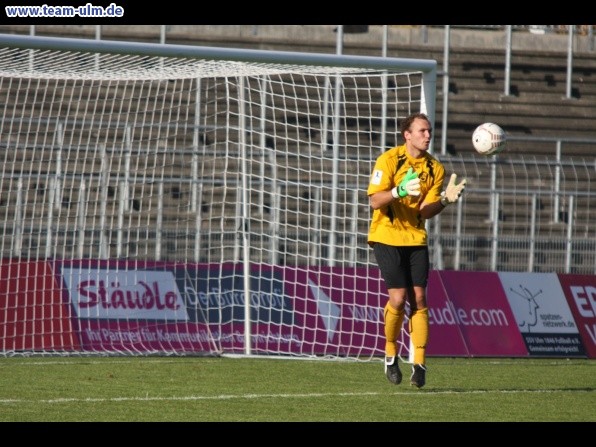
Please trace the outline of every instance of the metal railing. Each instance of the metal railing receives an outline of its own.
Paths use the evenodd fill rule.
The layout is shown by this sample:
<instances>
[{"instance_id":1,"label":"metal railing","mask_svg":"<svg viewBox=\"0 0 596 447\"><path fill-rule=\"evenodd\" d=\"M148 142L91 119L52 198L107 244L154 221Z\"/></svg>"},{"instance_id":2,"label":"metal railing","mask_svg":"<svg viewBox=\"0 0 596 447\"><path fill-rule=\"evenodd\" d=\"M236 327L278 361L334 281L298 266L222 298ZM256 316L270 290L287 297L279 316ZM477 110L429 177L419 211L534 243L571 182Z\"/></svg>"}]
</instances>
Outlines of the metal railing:
<instances>
[{"instance_id":1,"label":"metal railing","mask_svg":"<svg viewBox=\"0 0 596 447\"><path fill-rule=\"evenodd\" d=\"M498 157L453 157L444 152L440 156L447 169L467 178L469 183L462 201L430 224L434 267L444 269L475 270L552 271L571 273L596 273L596 187L596 157L581 159L570 159L564 156L564 148L569 144L596 144L596 139L513 136L508 135L509 141L539 141L554 144L553 155L540 159L519 154L504 154ZM360 229L358 236L356 263L368 263L371 257L364 241L366 234ZM315 240L324 241L324 235Z\"/></svg>"}]
</instances>

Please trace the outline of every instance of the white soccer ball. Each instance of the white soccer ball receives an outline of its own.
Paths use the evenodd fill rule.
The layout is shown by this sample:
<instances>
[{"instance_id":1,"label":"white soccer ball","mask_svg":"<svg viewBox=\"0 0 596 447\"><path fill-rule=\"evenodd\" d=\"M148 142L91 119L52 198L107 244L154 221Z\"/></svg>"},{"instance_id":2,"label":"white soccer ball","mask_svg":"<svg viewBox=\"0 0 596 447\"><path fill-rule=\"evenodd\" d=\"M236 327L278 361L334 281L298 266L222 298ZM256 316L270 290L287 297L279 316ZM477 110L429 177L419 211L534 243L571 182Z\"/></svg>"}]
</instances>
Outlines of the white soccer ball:
<instances>
[{"instance_id":1,"label":"white soccer ball","mask_svg":"<svg viewBox=\"0 0 596 447\"><path fill-rule=\"evenodd\" d=\"M472 142L475 149L479 154L486 156L493 155L504 150L506 143L506 135L502 128L496 124L492 123L483 123L476 128L472 136Z\"/></svg>"}]
</instances>

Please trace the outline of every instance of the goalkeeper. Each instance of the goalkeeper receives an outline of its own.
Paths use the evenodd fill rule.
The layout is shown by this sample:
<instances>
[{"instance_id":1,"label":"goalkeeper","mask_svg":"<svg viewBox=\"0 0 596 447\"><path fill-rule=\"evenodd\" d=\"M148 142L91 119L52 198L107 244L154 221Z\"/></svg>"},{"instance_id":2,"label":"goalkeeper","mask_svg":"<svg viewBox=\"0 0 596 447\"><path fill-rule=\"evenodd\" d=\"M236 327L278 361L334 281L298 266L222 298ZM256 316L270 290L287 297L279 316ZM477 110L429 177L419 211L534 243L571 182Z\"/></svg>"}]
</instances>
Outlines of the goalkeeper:
<instances>
[{"instance_id":1,"label":"goalkeeper","mask_svg":"<svg viewBox=\"0 0 596 447\"><path fill-rule=\"evenodd\" d=\"M367 193L373 212L367 242L372 248L388 293L388 300L384 308L384 334L386 340L384 366L385 374L389 381L395 384L401 383L402 374L398 364L397 340L404 320L407 301L410 310L409 325L414 360L410 380L411 385L421 388L426 383L426 348L429 335L429 319L426 298L426 289L430 267L428 244L425 221L437 215L449 205L457 201L464 189L467 180L456 183L457 174L452 174L446 189L442 191L445 173L443 164L428 152L432 137L431 122L425 114L418 113L406 117L401 124L401 133L405 144L390 149L379 156L375 163Z\"/></svg>"}]
</instances>

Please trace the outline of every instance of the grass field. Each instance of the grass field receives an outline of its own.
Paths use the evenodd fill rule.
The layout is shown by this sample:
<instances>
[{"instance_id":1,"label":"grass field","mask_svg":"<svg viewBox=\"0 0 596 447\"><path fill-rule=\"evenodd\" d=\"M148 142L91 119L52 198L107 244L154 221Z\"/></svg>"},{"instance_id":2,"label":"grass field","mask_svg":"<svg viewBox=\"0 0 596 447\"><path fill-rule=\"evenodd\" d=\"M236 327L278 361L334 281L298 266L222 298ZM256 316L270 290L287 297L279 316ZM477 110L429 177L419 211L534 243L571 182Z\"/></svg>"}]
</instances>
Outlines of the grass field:
<instances>
[{"instance_id":1,"label":"grass field","mask_svg":"<svg viewBox=\"0 0 596 447\"><path fill-rule=\"evenodd\" d=\"M427 385L420 390L409 385L410 366L402 364L405 380L398 386L389 383L384 376L381 360L366 362L264 358L192 357L17 357L0 358L0 422L341 422L548 422L596 422L596 361L583 359L496 359L430 358L428 362Z\"/></svg>"}]
</instances>

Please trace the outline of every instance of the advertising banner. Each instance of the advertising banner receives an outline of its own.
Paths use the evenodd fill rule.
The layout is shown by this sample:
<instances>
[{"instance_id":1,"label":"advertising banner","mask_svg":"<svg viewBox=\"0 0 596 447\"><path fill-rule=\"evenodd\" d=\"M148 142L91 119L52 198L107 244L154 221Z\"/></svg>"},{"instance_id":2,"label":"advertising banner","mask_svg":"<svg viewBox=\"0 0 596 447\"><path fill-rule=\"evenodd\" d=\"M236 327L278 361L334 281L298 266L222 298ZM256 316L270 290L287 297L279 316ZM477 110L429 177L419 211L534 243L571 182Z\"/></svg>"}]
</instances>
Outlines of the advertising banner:
<instances>
[{"instance_id":1,"label":"advertising banner","mask_svg":"<svg viewBox=\"0 0 596 447\"><path fill-rule=\"evenodd\" d=\"M60 352L79 351L81 347L72 325L73 321L69 306L62 302L61 293L62 289L58 278L54 276L51 264L45 261L0 260L0 326L1 342L3 351L55 351Z\"/></svg>"},{"instance_id":2,"label":"advertising banner","mask_svg":"<svg viewBox=\"0 0 596 447\"><path fill-rule=\"evenodd\" d=\"M81 345L86 351L124 352L143 353L175 351L184 352L209 352L215 350L205 324L191 322L187 308L175 276L176 269L166 264L149 263L129 265L124 262L99 262L69 263L58 268L64 287L64 300L71 305Z\"/></svg>"},{"instance_id":3,"label":"advertising banner","mask_svg":"<svg viewBox=\"0 0 596 447\"><path fill-rule=\"evenodd\" d=\"M470 353L465 339L458 322L457 310L450 301L445 288L440 277L439 271L431 271L429 274L429 280L427 290L427 302L429 309L429 342L427 348L427 355L432 356L432 355L461 357L469 357Z\"/></svg>"},{"instance_id":4,"label":"advertising banner","mask_svg":"<svg viewBox=\"0 0 596 447\"><path fill-rule=\"evenodd\" d=\"M388 295L378 269L362 267L276 266L257 264L245 265L238 263L210 264L187 264L160 262L94 261L36 261L0 260L0 327L3 351L69 351L139 353L167 352L194 353L245 353L249 336L251 353L351 357L383 356L385 347L383 311ZM462 357L596 357L596 276L544 273L431 271L427 291L430 329L427 355ZM404 330L399 341L401 346L409 347L409 334ZM403 327L410 327L407 315Z\"/></svg>"},{"instance_id":5,"label":"advertising banner","mask_svg":"<svg viewBox=\"0 0 596 447\"><path fill-rule=\"evenodd\" d=\"M558 274L552 273L535 273L501 272L498 275L516 320L519 331L523 337L529 352L533 356L564 357L575 356L585 356L585 350L580 338L578 329L561 285Z\"/></svg>"},{"instance_id":6,"label":"advertising banner","mask_svg":"<svg viewBox=\"0 0 596 447\"><path fill-rule=\"evenodd\" d=\"M588 358L596 358L596 276L578 275L569 274L558 276L564 293L584 345Z\"/></svg>"},{"instance_id":7,"label":"advertising banner","mask_svg":"<svg viewBox=\"0 0 596 447\"><path fill-rule=\"evenodd\" d=\"M518 330L515 318L509 306L498 276L491 272L439 271L437 275L433 275L433 283L429 285L429 293L432 340L429 340L428 355L450 355L445 340L455 340L453 332L456 329L465 346L467 356L527 356L528 352ZM443 296L443 301L435 299Z\"/></svg>"}]
</instances>

